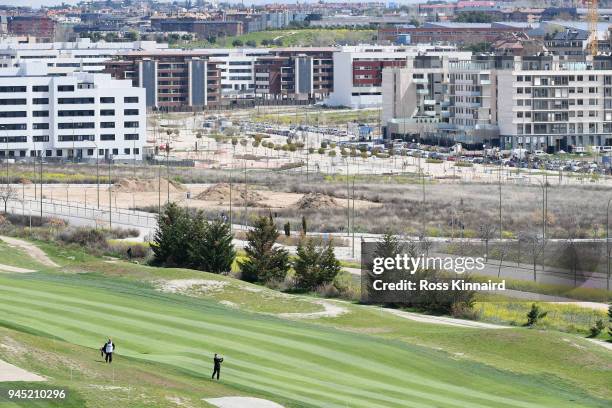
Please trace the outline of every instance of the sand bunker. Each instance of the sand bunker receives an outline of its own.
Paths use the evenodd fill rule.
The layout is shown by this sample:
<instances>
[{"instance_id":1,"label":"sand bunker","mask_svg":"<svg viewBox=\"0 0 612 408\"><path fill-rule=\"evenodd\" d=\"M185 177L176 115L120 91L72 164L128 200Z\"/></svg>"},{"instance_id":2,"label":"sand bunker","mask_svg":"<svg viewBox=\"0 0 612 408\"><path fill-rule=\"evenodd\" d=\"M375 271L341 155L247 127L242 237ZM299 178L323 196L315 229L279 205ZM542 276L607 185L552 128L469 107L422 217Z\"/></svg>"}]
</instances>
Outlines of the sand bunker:
<instances>
[{"instance_id":1,"label":"sand bunker","mask_svg":"<svg viewBox=\"0 0 612 408\"><path fill-rule=\"evenodd\" d=\"M310 209L333 208L342 208L341 204L334 198L330 196L320 193L308 193L303 196L295 205L296 208L301 209Z\"/></svg>"},{"instance_id":2,"label":"sand bunker","mask_svg":"<svg viewBox=\"0 0 612 408\"><path fill-rule=\"evenodd\" d=\"M230 185L227 183L218 183L208 188L194 197L195 199L207 201L215 201L221 203L228 203L230 198ZM237 204L240 203L256 204L265 198L261 194L256 191L248 189L245 190L244 185L232 185L232 201Z\"/></svg>"},{"instance_id":3,"label":"sand bunker","mask_svg":"<svg viewBox=\"0 0 612 408\"><path fill-rule=\"evenodd\" d=\"M112 191L117 192L131 193L138 192L154 192L160 190L163 192L168 190L168 180L164 178L160 180L156 179L147 179L125 178L119 180L113 184ZM179 183L172 180L169 181L170 193L186 192L186 188Z\"/></svg>"},{"instance_id":4,"label":"sand bunker","mask_svg":"<svg viewBox=\"0 0 612 408\"><path fill-rule=\"evenodd\" d=\"M45 381L45 378L35 374L22 369L6 362L0 360L0 382L5 382L24 381L28 382L41 381Z\"/></svg>"},{"instance_id":5,"label":"sand bunker","mask_svg":"<svg viewBox=\"0 0 612 408\"><path fill-rule=\"evenodd\" d=\"M247 397L222 397L220 398L205 399L206 402L219 408L283 408L283 406L271 401L257 398Z\"/></svg>"},{"instance_id":6,"label":"sand bunker","mask_svg":"<svg viewBox=\"0 0 612 408\"><path fill-rule=\"evenodd\" d=\"M157 289L165 292L192 295L204 294L221 291L229 283L225 281L194 279L179 279L177 280L161 280L155 282Z\"/></svg>"}]
</instances>

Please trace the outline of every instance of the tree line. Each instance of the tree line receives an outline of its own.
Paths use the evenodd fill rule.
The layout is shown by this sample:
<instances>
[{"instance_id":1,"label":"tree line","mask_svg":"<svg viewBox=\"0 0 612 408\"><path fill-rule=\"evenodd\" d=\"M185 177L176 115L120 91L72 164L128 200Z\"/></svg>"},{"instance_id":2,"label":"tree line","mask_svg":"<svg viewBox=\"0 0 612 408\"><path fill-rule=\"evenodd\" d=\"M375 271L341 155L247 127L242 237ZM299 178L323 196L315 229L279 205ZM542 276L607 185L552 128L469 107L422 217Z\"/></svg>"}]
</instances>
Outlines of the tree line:
<instances>
[{"instance_id":1,"label":"tree line","mask_svg":"<svg viewBox=\"0 0 612 408\"><path fill-rule=\"evenodd\" d=\"M271 215L258 217L250 230L246 232L247 244L244 249L245 255L237 259L237 252L232 242L234 237L229 223L220 218L212 221L206 220L202 211L193 211L179 206L175 203L170 203L164 207L158 217L158 224L151 244L154 265L172 267L184 267L214 273L230 273L233 266L237 266L242 280L269 285L277 285L286 279L291 268L294 270L293 288L300 290L316 290L319 286L332 283L341 270L340 262L335 258L333 239L326 242L318 238L309 238L303 233L297 248L296 256L292 260L287 250L276 244L280 233Z\"/></svg>"}]
</instances>

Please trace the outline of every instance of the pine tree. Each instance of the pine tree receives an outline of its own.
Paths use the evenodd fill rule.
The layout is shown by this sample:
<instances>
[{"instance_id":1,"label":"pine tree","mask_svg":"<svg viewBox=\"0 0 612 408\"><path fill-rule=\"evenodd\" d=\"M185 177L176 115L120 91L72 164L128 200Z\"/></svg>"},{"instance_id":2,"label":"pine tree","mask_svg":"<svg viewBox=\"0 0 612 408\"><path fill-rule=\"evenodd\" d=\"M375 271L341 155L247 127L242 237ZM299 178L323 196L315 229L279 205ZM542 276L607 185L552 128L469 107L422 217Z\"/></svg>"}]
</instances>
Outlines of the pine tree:
<instances>
[{"instance_id":1,"label":"pine tree","mask_svg":"<svg viewBox=\"0 0 612 408\"><path fill-rule=\"evenodd\" d=\"M547 312L540 312L540 308L534 303L533 303L531 308L527 315L528 320L526 325L531 327L538 323L538 321L545 317L547 314Z\"/></svg>"},{"instance_id":2,"label":"pine tree","mask_svg":"<svg viewBox=\"0 0 612 408\"><path fill-rule=\"evenodd\" d=\"M260 282L264 283L274 281L279 281L284 279L290 267L288 253L284 248L273 247L279 235L279 233L270 213L270 217L259 217L255 222L253 228L247 232L247 238L248 244L245 250L247 256L246 260L240 263L242 279L251 282Z\"/></svg>"},{"instance_id":3,"label":"pine tree","mask_svg":"<svg viewBox=\"0 0 612 408\"><path fill-rule=\"evenodd\" d=\"M296 286L301 289L308 290L314 290L317 286L332 283L341 269L340 262L336 259L332 240L325 246L322 244L320 239L309 238L311 239L303 239L299 244L297 250L297 257L293 264L296 276Z\"/></svg>"},{"instance_id":4,"label":"pine tree","mask_svg":"<svg viewBox=\"0 0 612 408\"><path fill-rule=\"evenodd\" d=\"M231 267L235 258L236 252L232 243L233 238L229 224L219 220L208 222L204 221L200 212L194 219L194 233L191 239L189 254L191 264L194 268L205 271L215 273L222 273L231 271Z\"/></svg>"},{"instance_id":5,"label":"pine tree","mask_svg":"<svg viewBox=\"0 0 612 408\"><path fill-rule=\"evenodd\" d=\"M180 266L185 265L188 261L188 255L185 243L189 242L191 225L187 210L181 208L175 203L170 203L164 207L162 212L158 217L158 223L153 241L150 245L154 255L153 264L172 266Z\"/></svg>"}]
</instances>

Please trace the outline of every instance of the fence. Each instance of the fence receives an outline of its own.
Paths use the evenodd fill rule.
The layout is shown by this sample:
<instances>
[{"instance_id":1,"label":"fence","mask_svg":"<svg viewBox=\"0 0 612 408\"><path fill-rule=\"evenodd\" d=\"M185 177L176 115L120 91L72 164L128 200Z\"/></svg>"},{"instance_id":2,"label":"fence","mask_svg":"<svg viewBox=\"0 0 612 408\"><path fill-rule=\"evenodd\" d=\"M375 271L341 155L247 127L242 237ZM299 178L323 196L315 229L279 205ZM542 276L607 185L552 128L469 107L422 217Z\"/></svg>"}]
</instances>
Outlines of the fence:
<instances>
[{"instance_id":1,"label":"fence","mask_svg":"<svg viewBox=\"0 0 612 408\"><path fill-rule=\"evenodd\" d=\"M84 224L100 226L116 226L140 228L153 229L157 224L156 215L140 211L130 210L116 207L100 206L87 206L82 203L45 199L42 201L29 198L25 198L20 200L12 200L7 203L7 211L12 213L24 215L40 215L42 210L42 216L63 218L71 221L80 220Z\"/></svg>"}]
</instances>

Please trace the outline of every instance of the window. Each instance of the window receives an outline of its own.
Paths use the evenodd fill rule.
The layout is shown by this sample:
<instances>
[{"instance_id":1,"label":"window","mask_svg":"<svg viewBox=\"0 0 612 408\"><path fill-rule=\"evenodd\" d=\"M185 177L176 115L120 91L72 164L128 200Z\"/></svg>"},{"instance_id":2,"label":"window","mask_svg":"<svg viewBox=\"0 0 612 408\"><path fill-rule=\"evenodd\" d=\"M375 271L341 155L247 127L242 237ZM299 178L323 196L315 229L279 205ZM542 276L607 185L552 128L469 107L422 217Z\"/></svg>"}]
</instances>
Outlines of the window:
<instances>
[{"instance_id":1,"label":"window","mask_svg":"<svg viewBox=\"0 0 612 408\"><path fill-rule=\"evenodd\" d=\"M25 92L27 91L27 87L25 86L0 86L0 93L10 93L21 92Z\"/></svg>"},{"instance_id":2,"label":"window","mask_svg":"<svg viewBox=\"0 0 612 408\"><path fill-rule=\"evenodd\" d=\"M57 157L61 157L63 153L61 149L57 149L56 151L56 155Z\"/></svg>"},{"instance_id":3,"label":"window","mask_svg":"<svg viewBox=\"0 0 612 408\"><path fill-rule=\"evenodd\" d=\"M85 116L94 116L95 112L94 110L61 110L59 111L58 112L58 116L61 117L66 117Z\"/></svg>"},{"instance_id":4,"label":"window","mask_svg":"<svg viewBox=\"0 0 612 408\"><path fill-rule=\"evenodd\" d=\"M0 111L0 117L5 118L25 117L26 117L26 112L24 111Z\"/></svg>"},{"instance_id":5,"label":"window","mask_svg":"<svg viewBox=\"0 0 612 408\"><path fill-rule=\"evenodd\" d=\"M101 97L100 100L101 103L113 103L115 102L115 98L113 97Z\"/></svg>"},{"instance_id":6,"label":"window","mask_svg":"<svg viewBox=\"0 0 612 408\"><path fill-rule=\"evenodd\" d=\"M124 97L124 103L138 103L138 97Z\"/></svg>"},{"instance_id":7,"label":"window","mask_svg":"<svg viewBox=\"0 0 612 408\"><path fill-rule=\"evenodd\" d=\"M48 142L49 140L49 136L47 135L43 135L45 136L34 136L33 139L34 142Z\"/></svg>"},{"instance_id":8,"label":"window","mask_svg":"<svg viewBox=\"0 0 612 408\"><path fill-rule=\"evenodd\" d=\"M0 143L26 143L27 141L27 137L25 136L13 136L11 137L0 137Z\"/></svg>"},{"instance_id":9,"label":"window","mask_svg":"<svg viewBox=\"0 0 612 408\"><path fill-rule=\"evenodd\" d=\"M113 122L101 122L100 125L101 128L115 128L115 123Z\"/></svg>"},{"instance_id":10,"label":"window","mask_svg":"<svg viewBox=\"0 0 612 408\"><path fill-rule=\"evenodd\" d=\"M112 154L114 155L118 155L118 150L119 149L115 148L113 149L112 150Z\"/></svg>"},{"instance_id":11,"label":"window","mask_svg":"<svg viewBox=\"0 0 612 408\"><path fill-rule=\"evenodd\" d=\"M0 105L26 105L26 99L0 99Z\"/></svg>"},{"instance_id":12,"label":"window","mask_svg":"<svg viewBox=\"0 0 612 408\"><path fill-rule=\"evenodd\" d=\"M114 116L115 114L115 110L113 109L104 109L100 110L100 115L103 116Z\"/></svg>"},{"instance_id":13,"label":"window","mask_svg":"<svg viewBox=\"0 0 612 408\"><path fill-rule=\"evenodd\" d=\"M127 121L125 122L124 123L124 128L138 128L139 126L139 122L137 121Z\"/></svg>"},{"instance_id":14,"label":"window","mask_svg":"<svg viewBox=\"0 0 612 408\"><path fill-rule=\"evenodd\" d=\"M61 104L93 104L94 102L94 98L92 97L87 98L83 97L84 98L58 98L58 103Z\"/></svg>"},{"instance_id":15,"label":"window","mask_svg":"<svg viewBox=\"0 0 612 408\"><path fill-rule=\"evenodd\" d=\"M104 156L104 149L98 149L98 156Z\"/></svg>"},{"instance_id":16,"label":"window","mask_svg":"<svg viewBox=\"0 0 612 408\"><path fill-rule=\"evenodd\" d=\"M73 122L71 123L58 123L58 129L87 129L94 128L95 124L92 122Z\"/></svg>"},{"instance_id":17,"label":"window","mask_svg":"<svg viewBox=\"0 0 612 408\"><path fill-rule=\"evenodd\" d=\"M0 124L0 130L25 130L27 129L27 125L25 124Z\"/></svg>"},{"instance_id":18,"label":"window","mask_svg":"<svg viewBox=\"0 0 612 408\"><path fill-rule=\"evenodd\" d=\"M87 149L87 155L89 156L93 156L94 152L94 149Z\"/></svg>"},{"instance_id":19,"label":"window","mask_svg":"<svg viewBox=\"0 0 612 408\"><path fill-rule=\"evenodd\" d=\"M139 135L137 134L125 134L124 136L124 140L139 140Z\"/></svg>"},{"instance_id":20,"label":"window","mask_svg":"<svg viewBox=\"0 0 612 408\"><path fill-rule=\"evenodd\" d=\"M103 141L114 141L115 139L115 135L113 134L101 134L100 136L100 140Z\"/></svg>"},{"instance_id":21,"label":"window","mask_svg":"<svg viewBox=\"0 0 612 408\"><path fill-rule=\"evenodd\" d=\"M139 155L139 148L134 148L133 150L133 154L135 155Z\"/></svg>"},{"instance_id":22,"label":"window","mask_svg":"<svg viewBox=\"0 0 612 408\"><path fill-rule=\"evenodd\" d=\"M47 98L33 98L33 104L49 104L49 99Z\"/></svg>"},{"instance_id":23,"label":"window","mask_svg":"<svg viewBox=\"0 0 612 408\"><path fill-rule=\"evenodd\" d=\"M124 148L124 155L129 155L130 153L130 149L128 148Z\"/></svg>"},{"instance_id":24,"label":"window","mask_svg":"<svg viewBox=\"0 0 612 408\"><path fill-rule=\"evenodd\" d=\"M133 115L137 115L139 114L139 110L137 109L125 109L124 111L124 115L128 116Z\"/></svg>"},{"instance_id":25,"label":"window","mask_svg":"<svg viewBox=\"0 0 612 408\"><path fill-rule=\"evenodd\" d=\"M71 92L75 89L73 85L60 85L57 87L58 91L59 92Z\"/></svg>"},{"instance_id":26,"label":"window","mask_svg":"<svg viewBox=\"0 0 612 408\"><path fill-rule=\"evenodd\" d=\"M61 142L65 142L84 141L94 141L95 139L94 135L61 135L59 136L58 137L58 141Z\"/></svg>"},{"instance_id":27,"label":"window","mask_svg":"<svg viewBox=\"0 0 612 408\"><path fill-rule=\"evenodd\" d=\"M36 117L49 117L49 111L33 111L33 116Z\"/></svg>"},{"instance_id":28,"label":"window","mask_svg":"<svg viewBox=\"0 0 612 408\"><path fill-rule=\"evenodd\" d=\"M46 150L45 152L45 156L50 157L52 156L52 150Z\"/></svg>"},{"instance_id":29,"label":"window","mask_svg":"<svg viewBox=\"0 0 612 408\"><path fill-rule=\"evenodd\" d=\"M49 129L49 123L37 123L33 124L33 130L45 129Z\"/></svg>"},{"instance_id":30,"label":"window","mask_svg":"<svg viewBox=\"0 0 612 408\"><path fill-rule=\"evenodd\" d=\"M47 92L49 91L49 87L47 86L33 86L32 90L34 91L32 92Z\"/></svg>"}]
</instances>

